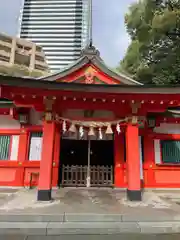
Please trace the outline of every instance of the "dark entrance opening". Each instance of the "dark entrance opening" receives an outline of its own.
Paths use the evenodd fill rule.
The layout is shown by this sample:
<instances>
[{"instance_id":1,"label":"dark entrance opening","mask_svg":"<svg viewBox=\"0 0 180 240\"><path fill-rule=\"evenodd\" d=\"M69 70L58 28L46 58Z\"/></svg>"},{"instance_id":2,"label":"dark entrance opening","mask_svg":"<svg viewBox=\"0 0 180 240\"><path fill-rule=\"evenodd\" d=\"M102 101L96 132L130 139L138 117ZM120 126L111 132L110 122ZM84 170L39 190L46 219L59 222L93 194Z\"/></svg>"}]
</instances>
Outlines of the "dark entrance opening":
<instances>
[{"instance_id":1,"label":"dark entrance opening","mask_svg":"<svg viewBox=\"0 0 180 240\"><path fill-rule=\"evenodd\" d=\"M64 186L75 186L73 185L80 186L86 186L86 177L88 153L88 141L82 140L61 139L60 152L60 158L59 179L59 185L63 187Z\"/></svg>"},{"instance_id":2,"label":"dark entrance opening","mask_svg":"<svg viewBox=\"0 0 180 240\"><path fill-rule=\"evenodd\" d=\"M59 186L66 187L70 186L81 187L113 187L114 178L113 173L114 165L114 141L96 140L89 141L87 140L70 140L62 139L61 142L60 165L59 172Z\"/></svg>"},{"instance_id":3,"label":"dark entrance opening","mask_svg":"<svg viewBox=\"0 0 180 240\"><path fill-rule=\"evenodd\" d=\"M98 141L91 141L91 155L90 159L91 167L91 186L97 186L102 187L100 186L107 187L112 187L114 182L114 176L113 172L114 168L114 141L112 140L106 140L108 141L102 140L103 141L96 140Z\"/></svg>"}]
</instances>

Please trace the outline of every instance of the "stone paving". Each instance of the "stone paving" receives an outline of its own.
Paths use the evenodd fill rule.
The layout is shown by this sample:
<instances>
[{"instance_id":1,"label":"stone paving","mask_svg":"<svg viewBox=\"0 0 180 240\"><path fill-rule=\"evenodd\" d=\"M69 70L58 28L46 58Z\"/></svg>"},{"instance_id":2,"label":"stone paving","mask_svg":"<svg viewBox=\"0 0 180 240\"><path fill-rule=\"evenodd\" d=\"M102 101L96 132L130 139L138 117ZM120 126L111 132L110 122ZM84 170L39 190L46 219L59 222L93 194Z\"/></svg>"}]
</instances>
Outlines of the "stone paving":
<instances>
[{"instance_id":1,"label":"stone paving","mask_svg":"<svg viewBox=\"0 0 180 240\"><path fill-rule=\"evenodd\" d=\"M76 235L65 235L60 237L58 236L4 236L0 236L0 240L61 240L59 239L64 240L111 240L113 237L113 240L178 240L180 239L180 235L178 234L168 235L162 234L163 235L158 235L150 234L152 235L136 234L121 234L119 235Z\"/></svg>"},{"instance_id":2,"label":"stone paving","mask_svg":"<svg viewBox=\"0 0 180 240\"><path fill-rule=\"evenodd\" d=\"M170 216L180 216L180 191L149 191L143 193L143 202L131 202L127 201L125 191L120 190L116 189L104 189L100 188L92 189L83 188L85 189L75 188L62 188L64 189L53 190L53 195L54 201L50 202L36 202L36 189L31 190L25 189L0 189L0 214L10 214L14 213L33 214L61 214L65 213L90 214L119 214L135 216L154 216L161 217L165 219Z\"/></svg>"},{"instance_id":3,"label":"stone paving","mask_svg":"<svg viewBox=\"0 0 180 240\"><path fill-rule=\"evenodd\" d=\"M53 190L53 196L54 200L50 202L36 202L36 190L21 189L15 190L0 189L0 235L9 234L43 235L44 236L70 234L109 234L132 233L180 233L180 191L147 191L143 193L143 202L131 202L127 201L125 191L114 189L97 189L63 188L65 189Z\"/></svg>"}]
</instances>

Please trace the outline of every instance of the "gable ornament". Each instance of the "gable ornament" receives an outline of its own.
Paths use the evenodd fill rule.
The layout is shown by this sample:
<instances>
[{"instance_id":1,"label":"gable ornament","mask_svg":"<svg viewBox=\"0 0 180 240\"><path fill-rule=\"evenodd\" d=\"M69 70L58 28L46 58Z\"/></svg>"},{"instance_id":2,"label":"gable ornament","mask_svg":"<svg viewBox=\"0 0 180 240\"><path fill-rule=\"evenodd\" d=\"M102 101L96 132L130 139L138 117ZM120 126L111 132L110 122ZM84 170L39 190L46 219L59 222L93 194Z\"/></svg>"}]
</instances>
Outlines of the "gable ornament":
<instances>
[{"instance_id":1,"label":"gable ornament","mask_svg":"<svg viewBox=\"0 0 180 240\"><path fill-rule=\"evenodd\" d=\"M95 70L91 67L90 67L86 69L85 74L85 83L88 84L93 84L94 82Z\"/></svg>"}]
</instances>

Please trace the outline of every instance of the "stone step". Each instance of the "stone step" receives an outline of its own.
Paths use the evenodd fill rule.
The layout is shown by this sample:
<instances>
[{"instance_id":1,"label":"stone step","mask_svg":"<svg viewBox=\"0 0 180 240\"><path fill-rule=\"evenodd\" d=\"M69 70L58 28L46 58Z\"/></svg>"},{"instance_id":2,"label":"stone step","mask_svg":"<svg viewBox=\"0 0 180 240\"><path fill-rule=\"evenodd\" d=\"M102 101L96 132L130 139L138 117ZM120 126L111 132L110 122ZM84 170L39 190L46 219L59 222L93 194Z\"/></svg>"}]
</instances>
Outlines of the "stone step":
<instances>
[{"instance_id":1,"label":"stone step","mask_svg":"<svg viewBox=\"0 0 180 240\"><path fill-rule=\"evenodd\" d=\"M65 222L67 223L53 222L29 222L27 225L27 222L1 222L0 227L0 235L30 235L47 236L70 235L87 234L91 235L100 234L116 234L127 233L156 234L169 233L167 234L174 233L180 233L180 223L168 222L151 222L147 223L139 222L135 223L127 222L98 222L94 223L82 222L71 223Z\"/></svg>"},{"instance_id":2,"label":"stone step","mask_svg":"<svg viewBox=\"0 0 180 240\"><path fill-rule=\"evenodd\" d=\"M180 222L180 215L161 214L157 215L151 214L119 214L97 214L91 213L93 214L87 213L82 214L74 213L50 214L43 214L39 213L35 214L16 214L0 213L0 223L3 222L59 222L63 223L68 222L100 222Z\"/></svg>"}]
</instances>

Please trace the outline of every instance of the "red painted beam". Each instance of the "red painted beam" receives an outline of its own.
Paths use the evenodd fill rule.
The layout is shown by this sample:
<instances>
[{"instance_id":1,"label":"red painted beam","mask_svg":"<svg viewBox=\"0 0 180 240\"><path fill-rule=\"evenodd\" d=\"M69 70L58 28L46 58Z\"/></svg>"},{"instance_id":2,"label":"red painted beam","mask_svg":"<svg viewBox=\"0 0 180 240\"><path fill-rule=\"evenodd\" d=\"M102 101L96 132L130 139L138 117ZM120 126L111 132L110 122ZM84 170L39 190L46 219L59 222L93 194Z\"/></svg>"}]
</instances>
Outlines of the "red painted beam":
<instances>
[{"instance_id":1,"label":"red painted beam","mask_svg":"<svg viewBox=\"0 0 180 240\"><path fill-rule=\"evenodd\" d=\"M41 102L43 102L42 97L47 96L53 97L54 96L63 99L63 96L65 96L71 100L75 97L81 101L82 101L83 98L91 99L95 98L100 100L105 99L112 102L113 98L114 100L115 98L116 102L115 104L119 103L123 101L128 102L129 105L133 99L133 101L138 102L145 101L145 103L140 107L145 109L149 108L149 111L161 111L158 109L164 109L168 106L175 106L180 105L180 95L176 94L177 95L171 94L132 94L131 92L127 94L121 93L117 94L105 93L79 92L73 91L53 90L35 89L31 88L27 88L13 87L3 86L2 89L2 97L10 99L16 101L16 103L22 105L24 101L25 105L27 105L31 106L34 102L38 103L40 99ZM170 105L170 101L174 101L174 103ZM25 102L25 98L26 100L27 98L29 103ZM164 101L163 104L160 104L160 101ZM153 102L155 103L151 104L151 100L155 101ZM36 96L35 100L33 97Z\"/></svg>"},{"instance_id":2,"label":"red painted beam","mask_svg":"<svg viewBox=\"0 0 180 240\"><path fill-rule=\"evenodd\" d=\"M108 103L98 102L88 101L75 101L67 100L58 104L59 109L86 109L91 110L89 109L96 110L106 110L113 111L117 110L122 109L122 105L118 104Z\"/></svg>"},{"instance_id":3,"label":"red painted beam","mask_svg":"<svg viewBox=\"0 0 180 240\"><path fill-rule=\"evenodd\" d=\"M25 125L24 128L27 132L40 132L44 129L43 128L42 126L30 126L32 125L29 126Z\"/></svg>"},{"instance_id":4,"label":"red painted beam","mask_svg":"<svg viewBox=\"0 0 180 240\"><path fill-rule=\"evenodd\" d=\"M153 138L154 136L154 139L169 140L180 140L180 134L166 134L154 133Z\"/></svg>"},{"instance_id":5,"label":"red painted beam","mask_svg":"<svg viewBox=\"0 0 180 240\"><path fill-rule=\"evenodd\" d=\"M131 91L128 93L118 93L120 94L114 93L114 94L106 92L107 93L97 92L87 92L71 91L55 90L37 89L31 88L27 88L13 87L3 86L2 95L2 97L12 99L12 94L17 95L22 95L20 96L26 95L31 96L35 95L40 96L55 96L60 97L64 96L72 98L74 97L81 98L85 97L90 98L102 98L111 99L111 101L114 97L117 101L125 100L130 101L132 100L137 101L142 101L142 100L151 102L149 101L153 100L154 101L154 105L158 104L159 106L159 101L163 101L167 103L169 103L169 101L175 101L175 103L171 105L173 106L179 104L180 104L180 95L178 94L137 94L131 93Z\"/></svg>"},{"instance_id":6,"label":"red painted beam","mask_svg":"<svg viewBox=\"0 0 180 240\"><path fill-rule=\"evenodd\" d=\"M179 124L180 122L180 116L179 118L167 117L157 117L156 119L156 123L160 124L161 123L168 123Z\"/></svg>"},{"instance_id":7,"label":"red painted beam","mask_svg":"<svg viewBox=\"0 0 180 240\"><path fill-rule=\"evenodd\" d=\"M0 129L0 135L19 135L21 131L20 129Z\"/></svg>"},{"instance_id":8,"label":"red painted beam","mask_svg":"<svg viewBox=\"0 0 180 240\"><path fill-rule=\"evenodd\" d=\"M0 167L9 168L25 168L23 167L30 168L39 168L40 166L40 161L30 161L24 162L21 164L20 165L18 161L5 160L1 160L0 163Z\"/></svg>"}]
</instances>

